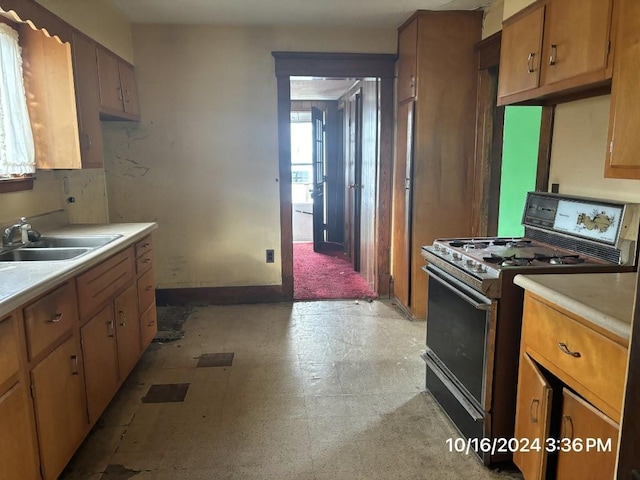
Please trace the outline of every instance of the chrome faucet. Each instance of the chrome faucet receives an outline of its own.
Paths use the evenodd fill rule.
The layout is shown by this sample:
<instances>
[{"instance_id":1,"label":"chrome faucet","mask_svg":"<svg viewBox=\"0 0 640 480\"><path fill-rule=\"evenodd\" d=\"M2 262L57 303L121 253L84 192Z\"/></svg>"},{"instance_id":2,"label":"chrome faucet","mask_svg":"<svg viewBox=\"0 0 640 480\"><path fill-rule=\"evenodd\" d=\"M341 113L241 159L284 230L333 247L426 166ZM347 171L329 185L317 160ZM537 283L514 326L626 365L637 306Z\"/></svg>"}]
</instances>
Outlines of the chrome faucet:
<instances>
[{"instance_id":1,"label":"chrome faucet","mask_svg":"<svg viewBox=\"0 0 640 480\"><path fill-rule=\"evenodd\" d=\"M15 224L10 227L6 228L2 236L2 247L9 247L28 243L28 230L32 227L27 221L26 217L21 217L19 222ZM19 230L21 234L21 242L14 242L14 237Z\"/></svg>"}]
</instances>

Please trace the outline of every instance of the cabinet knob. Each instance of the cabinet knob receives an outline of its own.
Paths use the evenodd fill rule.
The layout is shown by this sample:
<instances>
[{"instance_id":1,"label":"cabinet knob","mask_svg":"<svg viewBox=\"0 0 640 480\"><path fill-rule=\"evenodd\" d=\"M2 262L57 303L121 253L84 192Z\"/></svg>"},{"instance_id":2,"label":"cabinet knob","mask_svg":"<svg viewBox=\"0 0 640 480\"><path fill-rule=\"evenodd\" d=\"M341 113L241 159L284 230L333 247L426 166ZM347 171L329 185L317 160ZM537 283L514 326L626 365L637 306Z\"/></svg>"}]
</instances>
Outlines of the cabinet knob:
<instances>
[{"instance_id":1,"label":"cabinet knob","mask_svg":"<svg viewBox=\"0 0 640 480\"><path fill-rule=\"evenodd\" d=\"M118 313L120 320L120 325L121 327L125 327L126 325L126 314L124 311L120 310Z\"/></svg>"},{"instance_id":2,"label":"cabinet knob","mask_svg":"<svg viewBox=\"0 0 640 480\"><path fill-rule=\"evenodd\" d=\"M108 336L109 338L113 338L115 335L115 328L114 322L113 320L109 320L107 323L109 331Z\"/></svg>"},{"instance_id":3,"label":"cabinet knob","mask_svg":"<svg viewBox=\"0 0 640 480\"><path fill-rule=\"evenodd\" d=\"M72 375L79 375L78 358L78 356L77 355L73 355L71 356L72 366Z\"/></svg>"}]
</instances>

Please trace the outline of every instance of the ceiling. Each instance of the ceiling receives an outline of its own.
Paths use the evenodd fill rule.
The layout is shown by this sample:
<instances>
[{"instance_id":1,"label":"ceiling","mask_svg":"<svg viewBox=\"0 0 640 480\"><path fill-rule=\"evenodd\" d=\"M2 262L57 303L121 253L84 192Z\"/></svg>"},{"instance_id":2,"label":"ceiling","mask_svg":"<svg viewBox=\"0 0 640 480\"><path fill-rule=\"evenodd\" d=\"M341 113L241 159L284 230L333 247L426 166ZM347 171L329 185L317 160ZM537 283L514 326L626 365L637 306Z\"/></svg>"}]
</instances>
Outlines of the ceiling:
<instances>
[{"instance_id":1,"label":"ceiling","mask_svg":"<svg viewBox=\"0 0 640 480\"><path fill-rule=\"evenodd\" d=\"M358 81L355 79L321 79L297 77L290 78L291 100L337 100L353 86Z\"/></svg>"},{"instance_id":2,"label":"ceiling","mask_svg":"<svg viewBox=\"0 0 640 480\"><path fill-rule=\"evenodd\" d=\"M118 9L133 23L207 24L255 26L360 27L377 27L398 28L415 10L473 10L488 5L491 0L106 0Z\"/></svg>"}]
</instances>

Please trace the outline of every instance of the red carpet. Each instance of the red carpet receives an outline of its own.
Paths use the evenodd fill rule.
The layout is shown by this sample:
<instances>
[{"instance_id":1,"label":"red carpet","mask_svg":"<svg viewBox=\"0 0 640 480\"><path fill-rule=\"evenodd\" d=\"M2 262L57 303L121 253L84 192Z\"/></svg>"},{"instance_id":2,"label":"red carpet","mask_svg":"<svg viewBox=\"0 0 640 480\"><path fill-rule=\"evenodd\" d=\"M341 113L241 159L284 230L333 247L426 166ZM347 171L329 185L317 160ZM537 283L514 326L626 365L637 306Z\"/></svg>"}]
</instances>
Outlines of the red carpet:
<instances>
[{"instance_id":1,"label":"red carpet","mask_svg":"<svg viewBox=\"0 0 640 480\"><path fill-rule=\"evenodd\" d=\"M330 244L327 250L321 253L314 253L313 248L313 243L293 243L294 285L294 300L345 299L377 298L376 294L370 289L363 277L354 271L348 258L343 252L342 246Z\"/></svg>"}]
</instances>

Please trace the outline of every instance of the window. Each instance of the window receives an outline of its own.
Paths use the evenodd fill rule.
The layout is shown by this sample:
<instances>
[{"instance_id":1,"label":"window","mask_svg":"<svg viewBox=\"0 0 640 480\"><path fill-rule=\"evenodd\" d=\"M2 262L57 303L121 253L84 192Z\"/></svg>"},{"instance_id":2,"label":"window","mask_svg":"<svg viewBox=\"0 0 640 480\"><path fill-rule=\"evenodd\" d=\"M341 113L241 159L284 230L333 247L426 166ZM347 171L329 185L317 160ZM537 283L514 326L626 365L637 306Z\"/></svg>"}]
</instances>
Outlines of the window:
<instances>
[{"instance_id":1,"label":"window","mask_svg":"<svg viewBox=\"0 0 640 480\"><path fill-rule=\"evenodd\" d=\"M22 70L22 63L21 50L18 40L18 32L5 23L0 23L0 69L2 73L0 77L0 180L9 180L30 175L35 172L35 153L34 144L27 106Z\"/></svg>"}]
</instances>

